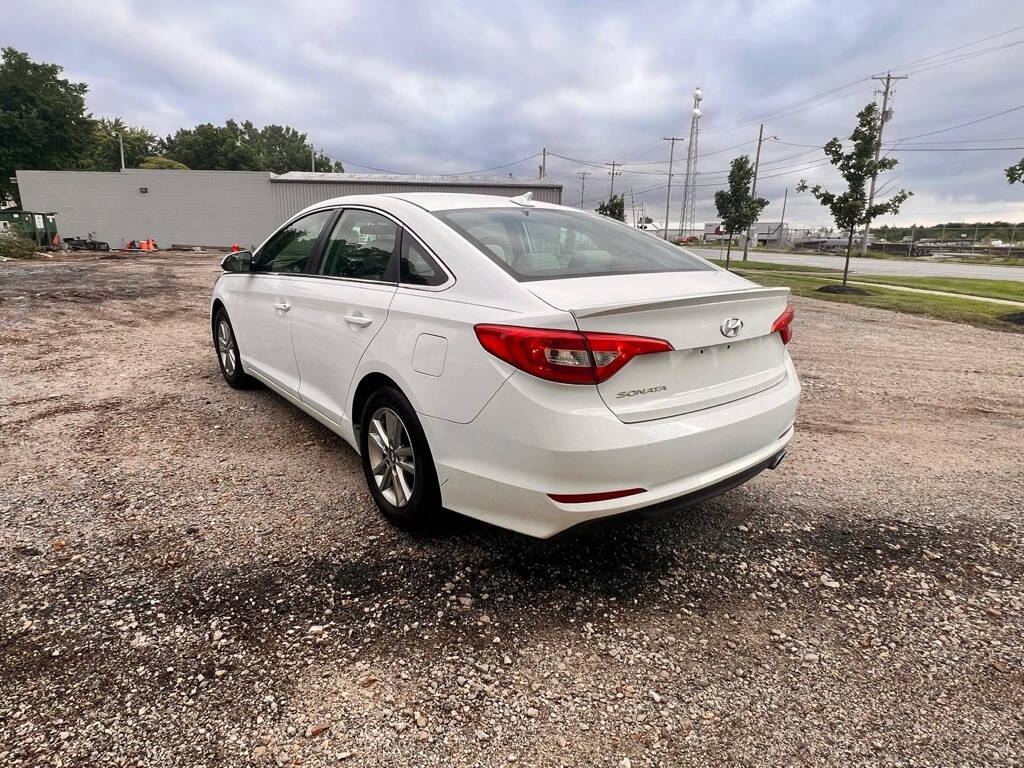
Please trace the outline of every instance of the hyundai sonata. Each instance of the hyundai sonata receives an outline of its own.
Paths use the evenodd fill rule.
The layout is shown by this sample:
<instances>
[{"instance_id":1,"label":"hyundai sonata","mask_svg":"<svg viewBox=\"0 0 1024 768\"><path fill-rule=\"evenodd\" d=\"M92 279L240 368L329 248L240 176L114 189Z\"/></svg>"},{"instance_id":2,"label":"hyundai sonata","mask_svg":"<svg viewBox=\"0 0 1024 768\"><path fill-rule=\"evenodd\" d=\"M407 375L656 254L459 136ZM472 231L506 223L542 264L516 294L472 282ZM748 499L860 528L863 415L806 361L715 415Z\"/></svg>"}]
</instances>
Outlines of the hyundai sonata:
<instances>
[{"instance_id":1,"label":"hyundai sonata","mask_svg":"<svg viewBox=\"0 0 1024 768\"><path fill-rule=\"evenodd\" d=\"M461 194L413 193L343 197L318 203L293 216L253 252L229 253L214 289L211 316L213 337L223 376L233 388L261 382L344 438L359 453L370 493L382 513L395 522L424 525L441 507L541 538L591 519L640 509L672 508L722 492L779 463L791 438L800 386L786 347L792 332L787 288L762 288L653 236L594 213L530 200Z\"/></svg>"}]
</instances>

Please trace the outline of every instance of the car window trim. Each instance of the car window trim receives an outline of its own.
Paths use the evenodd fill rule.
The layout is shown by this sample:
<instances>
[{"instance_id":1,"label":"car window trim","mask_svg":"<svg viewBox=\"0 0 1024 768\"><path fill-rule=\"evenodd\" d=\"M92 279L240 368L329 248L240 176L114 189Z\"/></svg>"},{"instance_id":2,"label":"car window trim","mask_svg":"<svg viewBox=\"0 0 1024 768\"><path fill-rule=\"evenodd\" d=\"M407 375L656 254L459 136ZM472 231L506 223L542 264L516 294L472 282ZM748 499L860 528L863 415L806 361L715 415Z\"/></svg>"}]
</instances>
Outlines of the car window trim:
<instances>
[{"instance_id":1,"label":"car window trim","mask_svg":"<svg viewBox=\"0 0 1024 768\"><path fill-rule=\"evenodd\" d=\"M398 229L395 246L392 251L385 269L385 275L392 275L397 273L402 229L402 225L381 211L370 206L350 205L341 205L336 211L318 244L315 260L306 274L311 277L323 278L337 280L349 280L364 283L373 283L385 285L398 285L397 276L394 280L388 279L381 280L330 275L325 275L320 273L321 262L329 239L345 212L351 210L363 210L380 215L394 223Z\"/></svg>"},{"instance_id":2,"label":"car window trim","mask_svg":"<svg viewBox=\"0 0 1024 768\"><path fill-rule=\"evenodd\" d=\"M326 247L326 238L321 245L321 249L317 254L317 262L313 267L313 272L307 276L324 279L356 282L365 284L394 285L416 290L436 292L449 289L456 283L457 279L454 274L432 248L428 246L418 234L404 223L398 216L374 206L366 204L352 204L339 207L338 212L331 225L331 233L343 211L353 209L364 210L382 215L400 227L396 250L393 256L395 272L398 276L395 281L385 280L375 280L319 274L319 261L322 256L322 247ZM401 282L400 267L401 241L407 233L411 235L417 243L435 262L446 276L446 281L437 286L422 286Z\"/></svg>"},{"instance_id":3,"label":"car window trim","mask_svg":"<svg viewBox=\"0 0 1024 768\"><path fill-rule=\"evenodd\" d=\"M304 210L295 214L268 236L264 240L254 251L254 260L267 244L281 231L303 217L325 211L333 211L334 215L330 218L321 235L306 271L290 273L261 271L249 273L253 275L275 275L283 277L311 277L321 279L352 282L366 284L398 286L417 291L436 292L447 290L456 284L457 278L454 273L432 248L426 244L422 238L396 215L372 205L359 203L339 206L326 206L310 210ZM359 209L377 213L391 220L400 227L400 241L406 232L413 237L421 248L437 263L447 277L446 281L437 286L426 286L403 283L399 280L395 282L346 277L323 275L318 274L319 265L326 239L333 230L342 212L347 209ZM399 252L396 258L401 258ZM400 264L398 270L400 279Z\"/></svg>"},{"instance_id":4,"label":"car window trim","mask_svg":"<svg viewBox=\"0 0 1024 768\"><path fill-rule=\"evenodd\" d=\"M401 231L398 253L397 265L400 285L411 288L436 290L446 288L450 279L449 273L442 267L440 263L415 235L403 227ZM441 271L445 278L443 282L435 286L412 283L402 280L402 260L406 247L406 236L409 236L409 244L419 246L422 250L428 262Z\"/></svg>"},{"instance_id":5,"label":"car window trim","mask_svg":"<svg viewBox=\"0 0 1024 768\"><path fill-rule=\"evenodd\" d=\"M332 206L326 206L315 210L301 211L294 215L267 237L253 253L253 264L258 263L265 247L280 233L299 220L324 212L333 212L324 225L315 244L303 272L275 272L268 270L252 270L250 274L259 275L303 275L308 272L310 265L315 259L318 263L320 250L323 245L325 233L333 230L333 223L337 217L338 209Z\"/></svg>"}]
</instances>

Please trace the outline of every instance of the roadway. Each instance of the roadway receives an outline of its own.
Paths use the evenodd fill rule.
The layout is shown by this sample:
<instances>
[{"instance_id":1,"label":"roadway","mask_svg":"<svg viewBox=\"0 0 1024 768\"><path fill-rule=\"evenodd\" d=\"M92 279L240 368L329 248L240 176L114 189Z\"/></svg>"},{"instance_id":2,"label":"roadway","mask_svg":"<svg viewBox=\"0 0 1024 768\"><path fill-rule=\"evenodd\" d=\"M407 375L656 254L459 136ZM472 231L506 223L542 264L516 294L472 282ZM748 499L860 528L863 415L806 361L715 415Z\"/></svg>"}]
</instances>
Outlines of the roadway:
<instances>
[{"instance_id":1,"label":"roadway","mask_svg":"<svg viewBox=\"0 0 1024 768\"><path fill-rule=\"evenodd\" d=\"M851 272L866 275L882 275L948 277L992 279L1024 281L1024 267L903 260L893 260L851 257ZM759 261L799 266L825 267L842 270L844 257L819 254L790 254L757 252L750 254L750 258ZM703 258L724 258L724 250L705 248L690 248ZM742 260L742 248L738 254L734 247L732 255L734 261Z\"/></svg>"}]
</instances>

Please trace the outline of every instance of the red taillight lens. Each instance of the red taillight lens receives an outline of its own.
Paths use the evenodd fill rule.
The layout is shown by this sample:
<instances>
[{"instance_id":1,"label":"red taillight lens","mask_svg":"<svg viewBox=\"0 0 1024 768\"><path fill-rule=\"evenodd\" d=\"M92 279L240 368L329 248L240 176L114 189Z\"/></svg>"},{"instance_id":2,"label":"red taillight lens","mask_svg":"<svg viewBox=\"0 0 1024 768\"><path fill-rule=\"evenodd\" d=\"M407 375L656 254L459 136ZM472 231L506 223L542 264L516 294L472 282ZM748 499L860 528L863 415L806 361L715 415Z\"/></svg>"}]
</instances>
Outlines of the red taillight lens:
<instances>
[{"instance_id":1,"label":"red taillight lens","mask_svg":"<svg viewBox=\"0 0 1024 768\"><path fill-rule=\"evenodd\" d=\"M537 377L562 383L583 384L596 384L607 380L637 355L673 350L668 342L660 339L605 333L580 332L512 326L480 324L474 327L479 340L486 350L497 357Z\"/></svg>"},{"instance_id":2,"label":"red taillight lens","mask_svg":"<svg viewBox=\"0 0 1024 768\"><path fill-rule=\"evenodd\" d=\"M788 344L792 337L792 331L791 324L794 318L794 311L791 305L787 305L786 309L774 322L771 329L771 333L779 332L781 339L784 344Z\"/></svg>"}]
</instances>

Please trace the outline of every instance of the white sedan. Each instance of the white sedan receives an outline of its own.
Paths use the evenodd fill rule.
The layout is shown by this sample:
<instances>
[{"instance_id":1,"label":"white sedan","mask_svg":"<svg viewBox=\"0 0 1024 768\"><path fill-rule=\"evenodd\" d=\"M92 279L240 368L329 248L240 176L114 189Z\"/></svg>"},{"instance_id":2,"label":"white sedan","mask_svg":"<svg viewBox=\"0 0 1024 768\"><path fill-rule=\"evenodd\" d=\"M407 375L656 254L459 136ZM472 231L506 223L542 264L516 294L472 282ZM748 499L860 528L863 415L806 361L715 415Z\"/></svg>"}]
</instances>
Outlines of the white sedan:
<instances>
[{"instance_id":1,"label":"white sedan","mask_svg":"<svg viewBox=\"0 0 1024 768\"><path fill-rule=\"evenodd\" d=\"M759 287L660 239L599 215L528 199L459 194L414 193L344 197L320 202L296 214L254 251L227 255L213 293L211 325L222 373L233 388L260 381L347 440L359 453L370 492L382 513L395 522L426 525L441 507L533 536L547 537L582 522L627 511L674 507L720 493L779 463L792 436L800 385L786 346L792 333L788 289Z\"/></svg>"}]
</instances>

